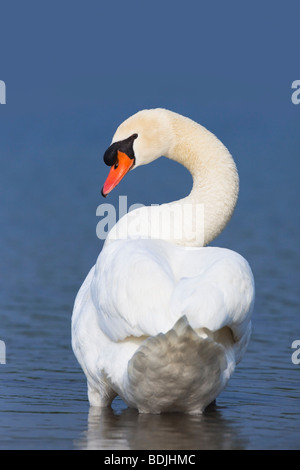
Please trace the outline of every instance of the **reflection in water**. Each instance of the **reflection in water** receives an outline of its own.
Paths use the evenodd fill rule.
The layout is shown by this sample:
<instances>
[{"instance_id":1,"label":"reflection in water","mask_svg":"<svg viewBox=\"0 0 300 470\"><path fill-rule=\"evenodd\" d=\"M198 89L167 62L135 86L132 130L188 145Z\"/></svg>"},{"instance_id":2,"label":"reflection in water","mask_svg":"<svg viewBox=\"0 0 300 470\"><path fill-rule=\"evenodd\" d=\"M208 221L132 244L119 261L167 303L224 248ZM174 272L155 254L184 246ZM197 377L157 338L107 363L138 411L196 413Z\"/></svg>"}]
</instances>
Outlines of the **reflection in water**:
<instances>
[{"instance_id":1,"label":"reflection in water","mask_svg":"<svg viewBox=\"0 0 300 470\"><path fill-rule=\"evenodd\" d=\"M227 421L223 419L220 412L216 410L210 411L201 416L197 416L174 413L157 415L141 414L132 409L126 409L117 415L111 408L100 409L91 407L88 416L88 428L79 441L75 442L75 447L80 449L115 450L139 450L143 449L154 450L183 450L206 449L244 449L246 444L244 439L238 437L238 430Z\"/></svg>"}]
</instances>

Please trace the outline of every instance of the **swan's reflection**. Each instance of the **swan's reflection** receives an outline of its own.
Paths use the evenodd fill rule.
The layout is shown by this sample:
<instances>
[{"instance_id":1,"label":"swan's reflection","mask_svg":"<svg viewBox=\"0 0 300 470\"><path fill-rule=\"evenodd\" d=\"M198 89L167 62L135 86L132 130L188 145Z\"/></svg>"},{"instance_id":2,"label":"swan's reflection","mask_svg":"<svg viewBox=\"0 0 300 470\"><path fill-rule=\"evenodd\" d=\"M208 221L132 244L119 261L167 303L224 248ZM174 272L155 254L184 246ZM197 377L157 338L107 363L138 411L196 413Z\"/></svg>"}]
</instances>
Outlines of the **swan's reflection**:
<instances>
[{"instance_id":1,"label":"swan's reflection","mask_svg":"<svg viewBox=\"0 0 300 470\"><path fill-rule=\"evenodd\" d=\"M196 416L181 414L166 414L158 415L140 414L136 411L131 409L125 409L118 413L109 408L102 409L90 408L88 418L88 429L83 434L82 438L75 443L75 447L82 449L123 450L139 450L143 449L154 450L172 450L217 449L245 449L245 440L238 436L238 429L222 418L220 411L213 409L200 416Z\"/></svg>"}]
</instances>

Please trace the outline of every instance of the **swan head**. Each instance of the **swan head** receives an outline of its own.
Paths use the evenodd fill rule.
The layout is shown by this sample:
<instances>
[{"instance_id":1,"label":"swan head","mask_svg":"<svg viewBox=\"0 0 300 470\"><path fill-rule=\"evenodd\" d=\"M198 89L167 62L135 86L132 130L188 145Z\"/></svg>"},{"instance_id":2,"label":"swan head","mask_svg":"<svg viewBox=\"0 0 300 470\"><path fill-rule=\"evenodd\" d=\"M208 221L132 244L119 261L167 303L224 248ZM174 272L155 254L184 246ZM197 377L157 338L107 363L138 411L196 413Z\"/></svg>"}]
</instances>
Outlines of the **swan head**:
<instances>
[{"instance_id":1,"label":"swan head","mask_svg":"<svg viewBox=\"0 0 300 470\"><path fill-rule=\"evenodd\" d=\"M105 152L103 157L105 164L111 167L109 174L105 182L101 192L104 197L113 189L130 170L139 166L147 164L166 154L172 142L172 129L168 115L168 111L163 109L152 109L140 111L127 119L119 126L113 137L111 145Z\"/></svg>"}]
</instances>

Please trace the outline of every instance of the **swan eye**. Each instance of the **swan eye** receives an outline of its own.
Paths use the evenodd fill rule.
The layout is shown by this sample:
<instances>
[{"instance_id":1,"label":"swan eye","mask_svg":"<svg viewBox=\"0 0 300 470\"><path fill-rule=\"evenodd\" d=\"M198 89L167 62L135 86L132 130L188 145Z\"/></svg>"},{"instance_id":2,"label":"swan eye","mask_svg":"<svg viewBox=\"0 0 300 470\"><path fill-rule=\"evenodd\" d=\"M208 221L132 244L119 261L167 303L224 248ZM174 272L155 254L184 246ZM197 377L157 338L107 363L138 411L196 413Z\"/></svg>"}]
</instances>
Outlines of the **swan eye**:
<instances>
[{"instance_id":1,"label":"swan eye","mask_svg":"<svg viewBox=\"0 0 300 470\"><path fill-rule=\"evenodd\" d=\"M115 142L112 144L110 146L105 152L103 158L106 165L111 166L118 164L117 161L117 151L121 151L127 155L130 159L134 159L133 141L138 137L138 134L132 134L131 136L124 140Z\"/></svg>"},{"instance_id":2,"label":"swan eye","mask_svg":"<svg viewBox=\"0 0 300 470\"><path fill-rule=\"evenodd\" d=\"M117 161L114 166L114 169L117 169L119 165L119 162Z\"/></svg>"}]
</instances>

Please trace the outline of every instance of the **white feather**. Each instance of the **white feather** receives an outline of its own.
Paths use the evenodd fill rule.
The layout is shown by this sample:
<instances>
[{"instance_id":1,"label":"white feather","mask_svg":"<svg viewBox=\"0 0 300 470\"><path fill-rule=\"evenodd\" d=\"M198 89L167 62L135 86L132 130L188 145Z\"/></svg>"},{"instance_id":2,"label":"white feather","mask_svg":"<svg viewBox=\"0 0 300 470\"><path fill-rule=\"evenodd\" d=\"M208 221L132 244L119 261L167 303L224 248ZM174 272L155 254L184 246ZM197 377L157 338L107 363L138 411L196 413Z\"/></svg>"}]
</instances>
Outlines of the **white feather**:
<instances>
[{"instance_id":1,"label":"white feather","mask_svg":"<svg viewBox=\"0 0 300 470\"><path fill-rule=\"evenodd\" d=\"M132 225L129 231L126 215L112 230L96 263L88 275L76 298L72 320L72 343L74 352L87 377L90 405L107 406L118 393L127 403L143 412L183 411L191 413L200 412L222 391L247 348L251 331L251 316L254 300L254 282L251 270L246 260L235 252L221 248L199 246L199 240L185 232L179 241L175 239L176 220L168 236L151 237L155 218L144 220L150 209L142 208L130 213ZM135 142L136 166L150 162L162 153L186 165L193 175L194 185L190 196L176 203L194 205L200 203L204 205L204 245L214 238L228 222L235 206L238 189L238 177L232 157L219 140L205 129L192 121L169 111L160 109L140 112L121 125L113 139L117 142L135 133L139 135ZM171 205L163 205L150 210L164 218ZM142 233L137 234L133 229L143 220ZM187 224L190 233L195 221Z\"/></svg>"}]
</instances>

